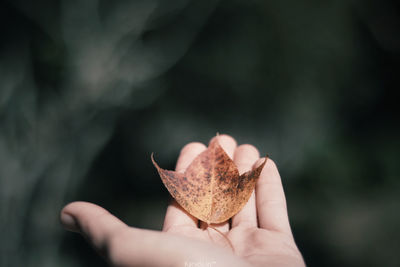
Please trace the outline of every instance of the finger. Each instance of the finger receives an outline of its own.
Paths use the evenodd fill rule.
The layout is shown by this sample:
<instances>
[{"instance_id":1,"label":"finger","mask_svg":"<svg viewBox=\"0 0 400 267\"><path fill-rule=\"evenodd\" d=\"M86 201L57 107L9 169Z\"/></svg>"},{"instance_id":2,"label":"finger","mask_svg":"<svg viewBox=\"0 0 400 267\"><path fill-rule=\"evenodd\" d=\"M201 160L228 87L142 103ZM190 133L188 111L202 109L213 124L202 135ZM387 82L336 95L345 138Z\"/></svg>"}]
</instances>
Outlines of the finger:
<instances>
[{"instance_id":1,"label":"finger","mask_svg":"<svg viewBox=\"0 0 400 267\"><path fill-rule=\"evenodd\" d=\"M171 227L182 226L192 226L197 228L198 220L194 217L186 212L174 199L167 209L163 227L163 231L168 231ZM181 172L183 173L193 160L202 152L206 149L205 145L197 142L193 142L188 144L181 149L180 155L177 161L176 170L177 172Z\"/></svg>"},{"instance_id":2,"label":"finger","mask_svg":"<svg viewBox=\"0 0 400 267\"><path fill-rule=\"evenodd\" d=\"M175 171L183 173L193 160L202 152L206 149L205 145L199 142L193 142L188 144L183 147L178 158L176 166Z\"/></svg>"},{"instance_id":3,"label":"finger","mask_svg":"<svg viewBox=\"0 0 400 267\"><path fill-rule=\"evenodd\" d=\"M109 261L112 266L176 266L182 262L177 252L170 245L171 240L167 238L158 232L128 227L124 223L104 209L96 205L86 202L75 202L66 206L61 212L61 221L65 228L72 231L82 233L91 244L101 254Z\"/></svg>"},{"instance_id":4,"label":"finger","mask_svg":"<svg viewBox=\"0 0 400 267\"><path fill-rule=\"evenodd\" d=\"M100 253L103 253L110 238L115 232L128 227L128 226L104 209L99 206L86 202L73 202L64 207L60 216L61 222L66 229L72 231L81 233Z\"/></svg>"},{"instance_id":5,"label":"finger","mask_svg":"<svg viewBox=\"0 0 400 267\"><path fill-rule=\"evenodd\" d=\"M228 135L222 134L223 135L218 135L210 140L210 144L214 139L216 139L217 137L219 145L222 147L229 157L233 160L233 158L234 152L237 146L235 139ZM229 230L229 221L228 221L212 226L222 232L228 232ZM203 229L208 225L204 222L201 223L201 228ZM215 231L212 232L215 233Z\"/></svg>"},{"instance_id":6,"label":"finger","mask_svg":"<svg viewBox=\"0 0 400 267\"><path fill-rule=\"evenodd\" d=\"M261 228L291 234L291 231L288 218L285 196L280 176L277 168L275 164L271 159L268 159L260 175L260 177L256 185L256 197L259 225Z\"/></svg>"},{"instance_id":7,"label":"finger","mask_svg":"<svg viewBox=\"0 0 400 267\"><path fill-rule=\"evenodd\" d=\"M234 157L234 161L238 169L240 174L242 174L247 171L251 170L254 164L259 158L259 152L255 147L251 145L246 144L238 147L235 151ZM232 227L236 227L240 225L248 227L257 227L257 218L255 198L255 193L253 192L250 198L241 211L235 215L232 219Z\"/></svg>"}]
</instances>

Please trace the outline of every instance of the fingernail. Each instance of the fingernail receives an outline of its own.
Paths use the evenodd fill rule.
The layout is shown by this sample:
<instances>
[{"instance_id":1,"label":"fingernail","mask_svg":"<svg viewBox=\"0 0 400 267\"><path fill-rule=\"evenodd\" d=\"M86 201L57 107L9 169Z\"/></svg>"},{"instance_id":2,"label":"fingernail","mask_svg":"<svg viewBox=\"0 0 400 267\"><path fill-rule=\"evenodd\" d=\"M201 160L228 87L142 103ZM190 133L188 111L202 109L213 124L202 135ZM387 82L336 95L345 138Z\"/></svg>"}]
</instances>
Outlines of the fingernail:
<instances>
[{"instance_id":1,"label":"fingernail","mask_svg":"<svg viewBox=\"0 0 400 267\"><path fill-rule=\"evenodd\" d=\"M64 228L67 230L75 232L79 232L79 229L75 219L70 215L66 213L62 213L61 216L61 222Z\"/></svg>"}]
</instances>

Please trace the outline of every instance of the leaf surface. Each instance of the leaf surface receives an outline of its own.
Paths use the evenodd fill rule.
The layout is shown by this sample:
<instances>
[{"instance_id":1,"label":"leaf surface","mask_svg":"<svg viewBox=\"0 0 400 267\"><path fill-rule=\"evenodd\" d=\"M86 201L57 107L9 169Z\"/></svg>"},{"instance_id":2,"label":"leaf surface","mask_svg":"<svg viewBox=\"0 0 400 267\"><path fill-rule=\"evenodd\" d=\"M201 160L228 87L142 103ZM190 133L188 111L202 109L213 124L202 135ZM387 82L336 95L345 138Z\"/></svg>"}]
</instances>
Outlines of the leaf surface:
<instances>
[{"instance_id":1,"label":"leaf surface","mask_svg":"<svg viewBox=\"0 0 400 267\"><path fill-rule=\"evenodd\" d=\"M240 175L236 165L219 144L216 137L210 143L208 148L196 157L193 161L183 173L167 170L160 168L152 156L152 161L158 172L164 184L174 199L189 213L200 220L208 224L213 223L220 223L226 221L240 211L249 199L255 187L256 182L266 162L267 157L260 166Z\"/></svg>"}]
</instances>

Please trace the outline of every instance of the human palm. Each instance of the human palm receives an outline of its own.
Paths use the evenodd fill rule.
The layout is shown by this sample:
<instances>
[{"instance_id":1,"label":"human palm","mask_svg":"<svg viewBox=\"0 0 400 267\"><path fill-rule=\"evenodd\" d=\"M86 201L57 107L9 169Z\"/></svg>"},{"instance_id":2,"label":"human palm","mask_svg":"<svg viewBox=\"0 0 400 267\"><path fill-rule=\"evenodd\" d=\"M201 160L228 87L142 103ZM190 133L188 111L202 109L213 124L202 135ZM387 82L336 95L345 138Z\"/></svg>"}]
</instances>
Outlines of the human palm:
<instances>
[{"instance_id":1,"label":"human palm","mask_svg":"<svg viewBox=\"0 0 400 267\"><path fill-rule=\"evenodd\" d=\"M216 225L208 225L198 220L186 212L174 201L168 207L165 218L162 232L152 231L129 227L112 215L100 207L93 204L82 202L77 202L67 205L61 213L61 221L67 229L82 233L97 250L114 266L246 266L304 266L304 261L293 239L287 215L286 202L279 174L275 165L272 160L268 159L257 183L255 191L244 208L229 221ZM234 139L226 135L220 135L218 141L227 153L234 161L240 173L250 170L262 161L256 148L250 145L242 145L237 147ZM190 143L183 148L177 162L176 171L183 172L198 154L207 148L201 143Z\"/></svg>"},{"instance_id":2,"label":"human palm","mask_svg":"<svg viewBox=\"0 0 400 267\"><path fill-rule=\"evenodd\" d=\"M284 233L251 227L243 226L238 226L226 232L224 236L217 232L211 227L204 229L195 228L190 226L181 226L167 230L166 232L177 234L196 240L202 240L210 243L212 246L217 245L225 248L231 252L232 256L238 256L251 266L305 266L302 257L295 244L292 236ZM219 265L217 261L211 261L216 263L216 266L225 266ZM238 261L234 266L240 266ZM242 266L247 266L244 262ZM187 241L188 246L191 243ZM201 253L208 253L206 251Z\"/></svg>"}]
</instances>

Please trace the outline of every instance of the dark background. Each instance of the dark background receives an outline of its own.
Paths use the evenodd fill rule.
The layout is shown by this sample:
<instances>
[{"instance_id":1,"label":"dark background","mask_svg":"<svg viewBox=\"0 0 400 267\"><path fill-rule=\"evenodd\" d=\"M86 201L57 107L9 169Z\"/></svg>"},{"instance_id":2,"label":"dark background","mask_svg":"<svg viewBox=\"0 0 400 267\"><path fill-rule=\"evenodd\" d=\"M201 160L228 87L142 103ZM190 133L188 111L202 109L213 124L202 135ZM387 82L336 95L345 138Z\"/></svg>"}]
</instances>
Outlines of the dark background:
<instances>
[{"instance_id":1,"label":"dark background","mask_svg":"<svg viewBox=\"0 0 400 267\"><path fill-rule=\"evenodd\" d=\"M285 188L294 236L308 266L399 266L400 233L399 156L398 90L400 83L400 12L398 1L305 1L195 1L187 0L105 1L101 0L75 1L68 0L6 1L0 0L0 266L105 266L103 262L79 235L65 232L59 224L59 212L66 203L76 200L92 201L106 208L130 225L160 230L168 199L168 194L150 161L150 153L155 152L159 165L172 170L181 147L192 141L208 142L217 132L231 134L240 143L252 143L273 158L279 167Z\"/></svg>"}]
</instances>

